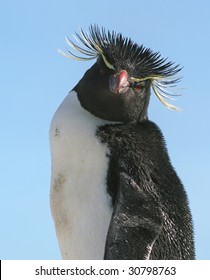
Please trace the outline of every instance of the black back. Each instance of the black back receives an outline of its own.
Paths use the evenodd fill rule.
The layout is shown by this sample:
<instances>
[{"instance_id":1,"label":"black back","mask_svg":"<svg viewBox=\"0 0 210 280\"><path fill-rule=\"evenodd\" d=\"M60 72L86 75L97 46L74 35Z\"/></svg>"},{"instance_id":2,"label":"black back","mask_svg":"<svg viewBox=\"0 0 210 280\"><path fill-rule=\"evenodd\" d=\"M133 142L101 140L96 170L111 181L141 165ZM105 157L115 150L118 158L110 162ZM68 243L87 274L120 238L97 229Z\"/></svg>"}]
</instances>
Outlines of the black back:
<instances>
[{"instance_id":1,"label":"black back","mask_svg":"<svg viewBox=\"0 0 210 280\"><path fill-rule=\"evenodd\" d=\"M107 178L108 191L112 198L114 209L113 216L107 239L107 243L105 255L105 259L144 259L149 257L149 259L194 259L195 257L191 214L189 209L187 197L181 182L173 168L170 162L162 134L156 125L149 121L141 121L143 122L118 125L109 125L100 127L97 134L100 138L102 142L107 143L111 150L110 159L110 166Z\"/></svg>"}]
</instances>

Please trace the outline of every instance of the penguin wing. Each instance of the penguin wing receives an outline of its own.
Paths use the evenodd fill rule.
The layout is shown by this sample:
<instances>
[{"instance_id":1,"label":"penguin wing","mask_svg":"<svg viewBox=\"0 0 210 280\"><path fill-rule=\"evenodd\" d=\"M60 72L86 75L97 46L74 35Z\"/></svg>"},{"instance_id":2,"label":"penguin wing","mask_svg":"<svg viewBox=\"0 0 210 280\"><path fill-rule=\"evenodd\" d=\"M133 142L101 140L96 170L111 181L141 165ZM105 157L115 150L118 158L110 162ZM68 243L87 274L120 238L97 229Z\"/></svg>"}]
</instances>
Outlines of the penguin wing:
<instances>
[{"instance_id":1,"label":"penguin wing","mask_svg":"<svg viewBox=\"0 0 210 280\"><path fill-rule=\"evenodd\" d=\"M130 176L123 172L119 173L119 188L107 236L104 259L145 259L149 259L154 242L160 233L162 228L162 214L158 203L150 193L142 189Z\"/></svg>"}]
</instances>

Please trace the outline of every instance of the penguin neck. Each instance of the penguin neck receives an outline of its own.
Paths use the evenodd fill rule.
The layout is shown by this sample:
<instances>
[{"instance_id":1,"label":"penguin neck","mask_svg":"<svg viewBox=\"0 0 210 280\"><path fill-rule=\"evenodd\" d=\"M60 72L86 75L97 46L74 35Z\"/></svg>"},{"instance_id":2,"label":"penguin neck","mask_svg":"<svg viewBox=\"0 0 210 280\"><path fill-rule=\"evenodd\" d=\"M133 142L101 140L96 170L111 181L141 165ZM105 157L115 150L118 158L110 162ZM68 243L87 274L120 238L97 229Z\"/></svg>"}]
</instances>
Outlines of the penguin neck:
<instances>
[{"instance_id":1,"label":"penguin neck","mask_svg":"<svg viewBox=\"0 0 210 280\"><path fill-rule=\"evenodd\" d=\"M140 112L139 116L138 117L138 122L139 122L143 121L148 120L148 108L150 99L150 95L151 95L150 89L149 88L145 99L144 104L141 111Z\"/></svg>"},{"instance_id":2,"label":"penguin neck","mask_svg":"<svg viewBox=\"0 0 210 280\"><path fill-rule=\"evenodd\" d=\"M86 94L83 94L83 92L79 90L78 90L77 86L72 90L76 92L79 101L81 106L86 110L97 117L107 121L107 122L118 123L130 123L128 122L137 123L146 120L148 120L148 115L147 111L149 103L150 95L151 94L148 95L144 101L144 105L140 104L140 101L136 101L135 104L127 104L122 102L121 106L126 110L126 116L122 116L122 120L119 116L116 117L118 109L116 104L115 103L111 103L107 109L107 115L103 114L103 109L99 108L101 107L96 105L98 104L93 104L93 100L88 98ZM138 114L130 108L130 105L136 107L141 107L140 113ZM104 106L106 106L105 103ZM128 114L129 111L129 116ZM134 116L135 113L135 118Z\"/></svg>"}]
</instances>

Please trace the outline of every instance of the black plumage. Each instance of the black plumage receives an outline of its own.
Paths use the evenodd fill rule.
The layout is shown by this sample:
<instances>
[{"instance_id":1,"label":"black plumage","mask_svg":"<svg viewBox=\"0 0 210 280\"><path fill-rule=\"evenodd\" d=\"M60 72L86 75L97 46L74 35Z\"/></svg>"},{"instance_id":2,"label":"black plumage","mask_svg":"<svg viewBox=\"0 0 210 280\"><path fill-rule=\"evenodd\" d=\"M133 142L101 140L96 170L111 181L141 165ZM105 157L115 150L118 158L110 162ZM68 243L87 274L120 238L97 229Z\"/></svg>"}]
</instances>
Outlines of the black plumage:
<instances>
[{"instance_id":1,"label":"black plumage","mask_svg":"<svg viewBox=\"0 0 210 280\"><path fill-rule=\"evenodd\" d=\"M176 75L181 70L180 66L161 58L160 54L135 43L129 38L125 38L120 34L108 32L94 25L90 27L89 33L82 32L75 35L80 43L79 46L67 39L68 44L82 54L78 56L69 50L71 58L82 60L97 59L96 63L86 72L84 76L74 88L82 107L98 118L118 123L107 124L97 128L96 137L109 148L109 166L107 174L107 191L112 198L113 212L107 236L104 259L195 259L192 220L187 197L185 190L170 161L163 136L156 124L148 120L148 110L151 88L160 100L170 109L177 109L164 99L174 95L168 92L168 87L174 86L179 79Z\"/></svg>"},{"instance_id":2,"label":"black plumage","mask_svg":"<svg viewBox=\"0 0 210 280\"><path fill-rule=\"evenodd\" d=\"M112 259L118 259L119 257L125 259L144 259L149 257L149 259L194 259L194 250L192 230L192 223L188 205L187 197L181 182L173 168L170 162L162 134L157 126L152 122L147 120L142 122L117 125L109 125L99 128L98 133L103 142L108 144L111 149L111 155L110 159L111 163L108 175L108 190L113 199L114 211L111 224L108 235L105 258Z\"/></svg>"}]
</instances>

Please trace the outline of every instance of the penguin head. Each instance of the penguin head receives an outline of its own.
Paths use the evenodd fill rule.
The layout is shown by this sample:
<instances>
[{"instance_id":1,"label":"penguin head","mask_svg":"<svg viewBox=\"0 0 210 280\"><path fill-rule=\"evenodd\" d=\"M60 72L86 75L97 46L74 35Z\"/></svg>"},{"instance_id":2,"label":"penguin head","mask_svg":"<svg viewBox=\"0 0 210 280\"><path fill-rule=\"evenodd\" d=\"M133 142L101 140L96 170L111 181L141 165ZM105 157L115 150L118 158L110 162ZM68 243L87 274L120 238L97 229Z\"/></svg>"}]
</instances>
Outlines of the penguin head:
<instances>
[{"instance_id":1,"label":"penguin head","mask_svg":"<svg viewBox=\"0 0 210 280\"><path fill-rule=\"evenodd\" d=\"M153 52L149 49L135 43L129 38L123 37L121 33L110 32L106 32L104 28L100 29L97 25L90 26L89 33L85 33L81 29L80 34L76 33L75 39L80 43L77 45L68 38L66 40L69 45L84 56L78 56L69 50L69 54L63 54L68 57L78 60L85 60L96 59L95 64L89 69L86 72L74 89L77 93L82 106L91 113L100 118L111 121L128 122L136 122L147 119L147 112L150 96L151 88L160 101L167 107L173 110L177 110L177 108L166 101L165 98L171 98L172 94L168 92L167 88L173 85L180 80L175 76L180 70L179 66L162 58L158 52Z\"/></svg>"}]
</instances>

